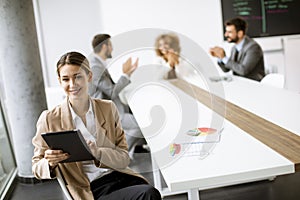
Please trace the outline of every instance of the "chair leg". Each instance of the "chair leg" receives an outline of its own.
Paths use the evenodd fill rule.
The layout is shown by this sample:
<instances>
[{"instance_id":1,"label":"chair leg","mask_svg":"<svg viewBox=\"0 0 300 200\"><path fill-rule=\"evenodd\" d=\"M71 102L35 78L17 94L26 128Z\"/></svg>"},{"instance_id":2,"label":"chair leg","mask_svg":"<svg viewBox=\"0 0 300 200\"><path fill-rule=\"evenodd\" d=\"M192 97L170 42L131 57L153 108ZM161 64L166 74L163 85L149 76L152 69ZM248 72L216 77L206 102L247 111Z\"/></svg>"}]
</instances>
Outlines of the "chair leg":
<instances>
[{"instance_id":1,"label":"chair leg","mask_svg":"<svg viewBox=\"0 0 300 200\"><path fill-rule=\"evenodd\" d=\"M68 200L73 200L73 199L66 186L63 178L60 172L60 170L56 170L57 175L56 173L57 180L64 194L67 199Z\"/></svg>"}]
</instances>

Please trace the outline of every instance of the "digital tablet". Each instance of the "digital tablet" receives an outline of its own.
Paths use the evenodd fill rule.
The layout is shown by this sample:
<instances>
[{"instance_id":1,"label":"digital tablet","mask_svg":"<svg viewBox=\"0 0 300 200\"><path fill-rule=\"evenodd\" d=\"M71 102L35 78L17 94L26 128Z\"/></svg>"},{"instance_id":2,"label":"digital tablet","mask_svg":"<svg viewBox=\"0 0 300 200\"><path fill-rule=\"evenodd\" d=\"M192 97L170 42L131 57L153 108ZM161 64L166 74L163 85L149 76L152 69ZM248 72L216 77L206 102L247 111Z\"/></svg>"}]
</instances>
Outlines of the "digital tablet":
<instances>
[{"instance_id":1,"label":"digital tablet","mask_svg":"<svg viewBox=\"0 0 300 200\"><path fill-rule=\"evenodd\" d=\"M61 161L61 163L72 162L84 161L89 160L93 160L94 158L85 140L80 131L80 130L75 129L77 130L73 130L54 132L49 132L41 134L43 138L50 148L50 149L57 150L61 150L64 152L69 154L70 156L68 159Z\"/></svg>"}]
</instances>

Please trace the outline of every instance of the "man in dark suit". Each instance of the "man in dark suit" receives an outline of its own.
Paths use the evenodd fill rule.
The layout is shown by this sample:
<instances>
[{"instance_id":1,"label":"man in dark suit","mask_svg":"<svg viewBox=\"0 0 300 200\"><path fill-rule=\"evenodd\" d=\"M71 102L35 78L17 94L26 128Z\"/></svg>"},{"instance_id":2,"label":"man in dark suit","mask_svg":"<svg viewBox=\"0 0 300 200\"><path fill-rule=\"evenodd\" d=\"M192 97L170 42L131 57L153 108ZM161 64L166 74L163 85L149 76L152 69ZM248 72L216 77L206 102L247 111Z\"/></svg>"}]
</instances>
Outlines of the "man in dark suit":
<instances>
[{"instance_id":1,"label":"man in dark suit","mask_svg":"<svg viewBox=\"0 0 300 200\"><path fill-rule=\"evenodd\" d=\"M91 68L93 75L92 81L89 85L89 93L91 97L103 99L107 99L111 100L115 103L118 110L120 114L121 123L123 128L125 132L128 145L128 151L131 158L133 158L133 154L135 150L139 147L139 151L145 152L142 147L145 142L145 140L137 123L135 119L130 110L129 106L124 104L120 99L119 94L130 82L130 75L134 72L138 65L138 60L133 64L130 57L123 65L123 74L116 83L112 79L110 74L106 67L106 60L112 57L112 53L113 47L110 39L110 35L106 34L99 34L94 36L92 44L94 51L88 58Z\"/></svg>"},{"instance_id":2,"label":"man in dark suit","mask_svg":"<svg viewBox=\"0 0 300 200\"><path fill-rule=\"evenodd\" d=\"M225 73L232 70L234 75L242 76L253 80L260 81L265 75L263 52L259 44L250 38L246 35L247 23L243 19L239 18L229 19L225 24L225 30L226 28L225 36L228 42L235 43L235 46L232 48L230 56L226 56L225 52L223 48L217 46L210 49L209 51L211 55L218 58L218 64Z\"/></svg>"}]
</instances>

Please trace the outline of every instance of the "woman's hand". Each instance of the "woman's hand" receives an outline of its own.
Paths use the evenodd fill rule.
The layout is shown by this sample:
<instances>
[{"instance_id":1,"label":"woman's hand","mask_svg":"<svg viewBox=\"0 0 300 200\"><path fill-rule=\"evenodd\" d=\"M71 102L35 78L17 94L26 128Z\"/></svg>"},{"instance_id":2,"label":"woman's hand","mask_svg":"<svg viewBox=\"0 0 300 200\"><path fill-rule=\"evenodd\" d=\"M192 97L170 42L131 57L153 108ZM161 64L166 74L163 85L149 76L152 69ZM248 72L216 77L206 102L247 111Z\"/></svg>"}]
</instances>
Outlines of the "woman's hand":
<instances>
[{"instance_id":1,"label":"woman's hand","mask_svg":"<svg viewBox=\"0 0 300 200\"><path fill-rule=\"evenodd\" d=\"M69 154L67 153L65 153L61 150L53 150L49 149L45 151L45 153L44 157L48 162L51 168L53 168L60 162L68 158L69 158Z\"/></svg>"},{"instance_id":2,"label":"woman's hand","mask_svg":"<svg viewBox=\"0 0 300 200\"><path fill-rule=\"evenodd\" d=\"M170 67L175 68L176 65L179 64L179 56L177 52L176 52L172 49L170 49L166 54L167 62L169 63Z\"/></svg>"}]
</instances>

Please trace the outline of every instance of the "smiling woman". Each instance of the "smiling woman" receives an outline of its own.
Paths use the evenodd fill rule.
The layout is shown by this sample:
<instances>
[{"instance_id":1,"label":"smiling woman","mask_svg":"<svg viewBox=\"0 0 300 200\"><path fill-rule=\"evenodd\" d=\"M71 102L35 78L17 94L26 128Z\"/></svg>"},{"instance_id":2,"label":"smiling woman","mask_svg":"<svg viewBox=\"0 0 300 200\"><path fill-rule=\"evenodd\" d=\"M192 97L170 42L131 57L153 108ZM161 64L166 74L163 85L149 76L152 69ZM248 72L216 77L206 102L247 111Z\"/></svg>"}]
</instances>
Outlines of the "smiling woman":
<instances>
[{"instance_id":1,"label":"smiling woman","mask_svg":"<svg viewBox=\"0 0 300 200\"><path fill-rule=\"evenodd\" d=\"M81 54L76 52L70 52L61 57L57 64L57 73L59 78L59 82L61 86L64 90L69 99L70 103L75 111L81 118L85 124L86 120L84 116L88 109L89 104L88 103L89 96L88 95L88 84L91 80L92 76L87 59Z\"/></svg>"},{"instance_id":2,"label":"smiling woman","mask_svg":"<svg viewBox=\"0 0 300 200\"><path fill-rule=\"evenodd\" d=\"M34 151L34 155L32 159L32 169L35 176L40 179L45 179L56 178L58 174L61 174L73 199L99 199L105 197L108 199L138 199L161 199L160 193L153 186L149 185L145 178L131 170L128 166L130 161L128 151L125 135L120 123L118 113L116 107L112 101L91 98L88 94L88 85L92 78L92 73L90 70L89 63L84 55L77 52L70 52L63 55L57 63L57 74L60 85L65 91L67 98L59 105L49 111L44 111L41 115L37 123L37 133L33 139ZM70 156L61 150L56 150L50 149L42 138L41 134L45 132L56 132L64 130L73 130L78 128L88 145L95 159L86 161L65 163L63 161Z\"/></svg>"}]
</instances>

